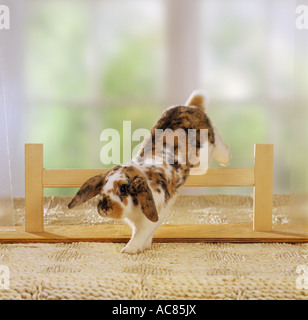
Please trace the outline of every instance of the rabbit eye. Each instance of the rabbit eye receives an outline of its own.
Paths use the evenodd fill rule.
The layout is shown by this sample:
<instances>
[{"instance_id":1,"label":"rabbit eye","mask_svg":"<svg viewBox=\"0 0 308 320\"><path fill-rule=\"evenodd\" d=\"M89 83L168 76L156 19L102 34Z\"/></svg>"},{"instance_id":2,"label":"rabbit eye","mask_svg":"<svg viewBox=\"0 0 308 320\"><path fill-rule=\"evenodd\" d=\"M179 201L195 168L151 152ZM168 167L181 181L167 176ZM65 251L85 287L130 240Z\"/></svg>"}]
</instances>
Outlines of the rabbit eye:
<instances>
[{"instance_id":1,"label":"rabbit eye","mask_svg":"<svg viewBox=\"0 0 308 320\"><path fill-rule=\"evenodd\" d=\"M127 194L128 190L128 185L126 184L122 184L120 187L120 195L123 196Z\"/></svg>"}]
</instances>

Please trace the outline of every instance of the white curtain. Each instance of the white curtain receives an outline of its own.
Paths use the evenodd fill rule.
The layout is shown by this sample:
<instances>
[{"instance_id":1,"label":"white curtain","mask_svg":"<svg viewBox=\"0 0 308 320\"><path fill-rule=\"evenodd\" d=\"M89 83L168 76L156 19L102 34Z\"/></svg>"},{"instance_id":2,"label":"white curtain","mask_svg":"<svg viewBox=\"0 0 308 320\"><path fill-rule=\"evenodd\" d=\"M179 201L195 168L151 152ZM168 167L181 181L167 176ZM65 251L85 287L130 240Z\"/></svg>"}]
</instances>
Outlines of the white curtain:
<instances>
[{"instance_id":1,"label":"white curtain","mask_svg":"<svg viewBox=\"0 0 308 320\"><path fill-rule=\"evenodd\" d=\"M11 178L10 163L9 151L8 146L7 123L6 119L5 100L4 94L5 90L3 80L3 72L0 72L0 88L1 92L0 109L0 142L1 140L0 149L0 186L1 184L0 193L0 227L7 226L12 226L14 223L13 209L12 188Z\"/></svg>"},{"instance_id":2,"label":"white curtain","mask_svg":"<svg viewBox=\"0 0 308 320\"><path fill-rule=\"evenodd\" d=\"M0 177L1 181L0 194L0 226L10 226L14 225L14 216L12 194L20 196L24 194L24 167L23 146L24 142L23 109L23 89L22 80L23 69L22 58L24 53L22 49L23 38L22 33L23 27L23 22L22 15L24 3L17 0L5 0L0 3L9 8L9 28L0 30Z\"/></svg>"},{"instance_id":3,"label":"white curtain","mask_svg":"<svg viewBox=\"0 0 308 320\"><path fill-rule=\"evenodd\" d=\"M0 186L1 184L0 193L0 227L13 225L14 223L12 189L11 173L10 162L10 157L8 136L7 115L7 90L8 82L4 71L3 42L3 37L1 37L0 48Z\"/></svg>"}]
</instances>

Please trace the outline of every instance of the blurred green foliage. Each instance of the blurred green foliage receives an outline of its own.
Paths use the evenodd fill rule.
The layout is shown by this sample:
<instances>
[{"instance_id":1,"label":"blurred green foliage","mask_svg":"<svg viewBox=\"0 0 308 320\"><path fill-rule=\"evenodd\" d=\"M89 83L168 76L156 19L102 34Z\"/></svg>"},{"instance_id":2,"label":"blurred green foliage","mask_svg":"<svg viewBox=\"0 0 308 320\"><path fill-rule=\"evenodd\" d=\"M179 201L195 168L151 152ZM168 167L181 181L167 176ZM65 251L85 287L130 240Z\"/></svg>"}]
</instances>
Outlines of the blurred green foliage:
<instances>
[{"instance_id":1,"label":"blurred green foliage","mask_svg":"<svg viewBox=\"0 0 308 320\"><path fill-rule=\"evenodd\" d=\"M118 98L120 96L124 97L145 98L153 96L153 92L157 86L157 82L159 74L157 51L159 50L156 34L155 32L138 38L131 37L123 39L123 41L117 54L113 56L104 70L102 82L102 92L108 97Z\"/></svg>"}]
</instances>

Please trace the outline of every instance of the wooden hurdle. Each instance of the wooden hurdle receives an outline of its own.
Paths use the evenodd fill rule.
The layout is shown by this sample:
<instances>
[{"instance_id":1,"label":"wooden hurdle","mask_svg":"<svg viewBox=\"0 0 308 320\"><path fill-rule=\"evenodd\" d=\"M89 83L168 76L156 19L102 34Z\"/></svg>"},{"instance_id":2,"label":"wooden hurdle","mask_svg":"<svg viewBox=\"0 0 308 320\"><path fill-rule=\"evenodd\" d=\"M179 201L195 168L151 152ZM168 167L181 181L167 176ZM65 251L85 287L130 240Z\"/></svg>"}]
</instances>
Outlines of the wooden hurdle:
<instances>
[{"instance_id":1,"label":"wooden hurdle","mask_svg":"<svg viewBox=\"0 0 308 320\"><path fill-rule=\"evenodd\" d=\"M254 149L254 166L250 168L210 168L205 175L191 175L184 186L189 187L195 187L226 186L230 187L239 186L253 187L253 224L219 225L194 224L188 225L162 225L154 235L153 241L168 242L172 241L187 242L308 242L308 235L291 232L287 225L276 226L273 230L272 223L273 189L273 144L255 144ZM43 208L44 188L65 188L80 187L87 179L104 171L104 169L45 169L43 163L43 144L25 144L25 227L16 227L16 231L6 232L0 232L0 242L61 242L88 241L123 242L130 239L131 231L129 227L125 225L84 225L56 226L48 225L44 226L44 212Z\"/></svg>"}]
</instances>

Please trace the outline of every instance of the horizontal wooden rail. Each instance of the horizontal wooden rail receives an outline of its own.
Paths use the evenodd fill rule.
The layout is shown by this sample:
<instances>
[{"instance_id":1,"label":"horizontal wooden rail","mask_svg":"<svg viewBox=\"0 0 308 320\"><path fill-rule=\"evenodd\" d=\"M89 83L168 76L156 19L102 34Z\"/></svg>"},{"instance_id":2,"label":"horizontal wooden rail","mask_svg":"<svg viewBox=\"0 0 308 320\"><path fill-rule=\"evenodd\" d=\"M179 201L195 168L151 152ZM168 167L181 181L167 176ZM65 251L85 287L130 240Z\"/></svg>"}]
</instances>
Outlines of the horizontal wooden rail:
<instances>
[{"instance_id":1,"label":"horizontal wooden rail","mask_svg":"<svg viewBox=\"0 0 308 320\"><path fill-rule=\"evenodd\" d=\"M187 187L208 187L212 186L216 187L223 186L229 187L236 186L254 186L254 168L210 168L205 175L190 175L185 185ZM43 169L43 188L69 188L80 187L86 180L107 170L108 169Z\"/></svg>"},{"instance_id":2,"label":"horizontal wooden rail","mask_svg":"<svg viewBox=\"0 0 308 320\"><path fill-rule=\"evenodd\" d=\"M190 175L185 185L187 187L218 187L225 186L223 187L250 186L254 186L254 168L209 168L206 174L202 175Z\"/></svg>"}]
</instances>

